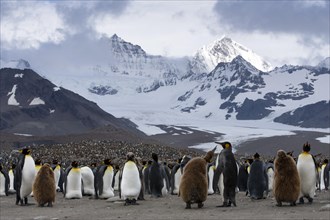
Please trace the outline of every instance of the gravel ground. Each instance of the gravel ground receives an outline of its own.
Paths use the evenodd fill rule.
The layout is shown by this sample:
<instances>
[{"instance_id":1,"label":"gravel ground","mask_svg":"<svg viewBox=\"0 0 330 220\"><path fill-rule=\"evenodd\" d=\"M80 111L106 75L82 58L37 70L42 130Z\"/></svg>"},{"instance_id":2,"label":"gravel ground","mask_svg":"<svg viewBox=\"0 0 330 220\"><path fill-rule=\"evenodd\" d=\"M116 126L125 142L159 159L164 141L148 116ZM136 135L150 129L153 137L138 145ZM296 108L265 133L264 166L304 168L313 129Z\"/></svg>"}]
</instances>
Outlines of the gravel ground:
<instances>
[{"instance_id":1,"label":"gravel ground","mask_svg":"<svg viewBox=\"0 0 330 220\"><path fill-rule=\"evenodd\" d=\"M26 206L19 206L15 205L15 195L11 195L7 197L0 197L0 219L5 220L32 219L36 220L61 219L149 219L225 219L328 219L330 218L330 191L317 192L313 204L305 204L292 207L285 204L281 207L277 207L274 198L271 196L265 199L253 201L242 192L237 193L237 207L219 208L215 206L222 204L222 200L220 195L212 195L207 198L203 208L199 209L194 204L190 210L185 209L185 204L177 195L171 195L161 198L151 198L147 195L144 201L138 201L139 205L124 206L124 202L112 197L111 201L103 200L94 200L84 196L82 199L70 200L64 199L61 193L57 193L56 201L53 207L38 207L33 198L29 198L30 205Z\"/></svg>"}]
</instances>

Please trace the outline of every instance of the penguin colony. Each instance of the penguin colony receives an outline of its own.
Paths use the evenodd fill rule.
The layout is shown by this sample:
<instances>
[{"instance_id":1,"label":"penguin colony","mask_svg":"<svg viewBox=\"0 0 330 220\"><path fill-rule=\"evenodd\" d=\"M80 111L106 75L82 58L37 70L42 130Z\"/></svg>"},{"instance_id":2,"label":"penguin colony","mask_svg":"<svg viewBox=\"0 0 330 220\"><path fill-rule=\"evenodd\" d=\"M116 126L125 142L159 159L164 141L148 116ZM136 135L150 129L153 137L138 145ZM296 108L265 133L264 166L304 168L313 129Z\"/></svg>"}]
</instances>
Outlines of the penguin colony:
<instances>
[{"instance_id":1,"label":"penguin colony","mask_svg":"<svg viewBox=\"0 0 330 220\"><path fill-rule=\"evenodd\" d=\"M6 196L11 193L16 193L16 205L26 205L33 190L34 198L39 206L52 206L55 201L56 192L63 192L65 199L79 199L86 195L96 199L109 199L119 194L125 205L136 205L138 200L144 200L146 194L152 197L164 197L170 193L179 195L185 204L187 209L190 209L192 204L196 203L198 208L203 207L208 195L220 194L223 202L218 207L236 206L236 191L243 191L252 199L266 199L271 192L277 202L277 206L282 206L284 202L292 206L304 203L306 198L308 203L312 203L316 190L328 190L330 166L327 158L318 163L310 152L311 148L309 143L304 144L298 158L293 158L293 152L278 151L275 160L264 161L257 152L253 158L245 158L235 159L230 142L215 142L223 148L214 160L212 160L216 148L210 151L203 157L191 157L187 155L180 158L175 162L160 162L158 153L151 153L149 161L140 159L132 152L127 153L125 162L119 163L117 158L112 160L106 159L98 167L95 162L87 166L82 166L76 161L71 162L71 166L66 167L55 159L51 165L42 163L41 158L33 159L31 149L25 148L20 151L16 161L7 166L8 170L0 163L0 196Z\"/></svg>"}]
</instances>

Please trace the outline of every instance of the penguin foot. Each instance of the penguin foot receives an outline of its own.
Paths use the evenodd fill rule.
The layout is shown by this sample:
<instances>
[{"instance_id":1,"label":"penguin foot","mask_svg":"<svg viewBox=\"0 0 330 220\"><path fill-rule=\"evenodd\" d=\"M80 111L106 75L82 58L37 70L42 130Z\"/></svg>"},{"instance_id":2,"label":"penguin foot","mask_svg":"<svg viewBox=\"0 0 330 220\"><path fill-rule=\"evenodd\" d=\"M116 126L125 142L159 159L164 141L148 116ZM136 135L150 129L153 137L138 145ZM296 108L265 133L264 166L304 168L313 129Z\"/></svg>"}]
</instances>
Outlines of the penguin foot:
<instances>
[{"instance_id":1,"label":"penguin foot","mask_svg":"<svg viewBox=\"0 0 330 220\"><path fill-rule=\"evenodd\" d=\"M299 203L297 204L304 204L304 200L302 196L299 200Z\"/></svg>"},{"instance_id":2,"label":"penguin foot","mask_svg":"<svg viewBox=\"0 0 330 220\"><path fill-rule=\"evenodd\" d=\"M232 205L226 202L223 202L223 205L217 206L215 207L230 207Z\"/></svg>"},{"instance_id":3,"label":"penguin foot","mask_svg":"<svg viewBox=\"0 0 330 220\"><path fill-rule=\"evenodd\" d=\"M201 208L205 205L203 203L198 203L198 208Z\"/></svg>"},{"instance_id":4,"label":"penguin foot","mask_svg":"<svg viewBox=\"0 0 330 220\"><path fill-rule=\"evenodd\" d=\"M234 207L237 207L235 200L234 202L232 202Z\"/></svg>"},{"instance_id":5,"label":"penguin foot","mask_svg":"<svg viewBox=\"0 0 330 220\"><path fill-rule=\"evenodd\" d=\"M282 206L282 202L277 202L276 206L281 207Z\"/></svg>"},{"instance_id":6,"label":"penguin foot","mask_svg":"<svg viewBox=\"0 0 330 220\"><path fill-rule=\"evenodd\" d=\"M314 198L309 198L311 197L307 198L310 205L311 203L312 205L313 199Z\"/></svg>"},{"instance_id":7,"label":"penguin foot","mask_svg":"<svg viewBox=\"0 0 330 220\"><path fill-rule=\"evenodd\" d=\"M126 199L124 205L125 206L127 206L131 204L131 201L128 199Z\"/></svg>"},{"instance_id":8,"label":"penguin foot","mask_svg":"<svg viewBox=\"0 0 330 220\"><path fill-rule=\"evenodd\" d=\"M185 209L191 209L191 204L190 203L186 203L186 205Z\"/></svg>"},{"instance_id":9,"label":"penguin foot","mask_svg":"<svg viewBox=\"0 0 330 220\"><path fill-rule=\"evenodd\" d=\"M136 201L136 199L134 199L130 201L130 204L135 205L139 205Z\"/></svg>"},{"instance_id":10,"label":"penguin foot","mask_svg":"<svg viewBox=\"0 0 330 220\"><path fill-rule=\"evenodd\" d=\"M291 201L290 206L296 206L296 202L292 202Z\"/></svg>"},{"instance_id":11,"label":"penguin foot","mask_svg":"<svg viewBox=\"0 0 330 220\"><path fill-rule=\"evenodd\" d=\"M48 205L48 207L53 207L52 202L49 202Z\"/></svg>"}]
</instances>

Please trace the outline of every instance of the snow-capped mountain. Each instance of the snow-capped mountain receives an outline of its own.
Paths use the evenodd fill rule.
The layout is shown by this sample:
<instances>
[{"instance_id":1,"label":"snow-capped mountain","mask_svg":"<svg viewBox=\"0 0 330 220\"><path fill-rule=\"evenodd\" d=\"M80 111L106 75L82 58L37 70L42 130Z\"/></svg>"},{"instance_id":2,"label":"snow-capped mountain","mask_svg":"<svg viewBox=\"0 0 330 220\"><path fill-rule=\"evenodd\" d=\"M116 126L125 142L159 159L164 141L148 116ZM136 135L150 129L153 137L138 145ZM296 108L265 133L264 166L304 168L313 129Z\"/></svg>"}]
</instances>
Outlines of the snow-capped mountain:
<instances>
[{"instance_id":1,"label":"snow-capped mountain","mask_svg":"<svg viewBox=\"0 0 330 220\"><path fill-rule=\"evenodd\" d=\"M261 57L251 50L238 43L227 37L223 37L217 40L210 44L205 46L198 50L190 62L190 66L192 74L197 74L208 73L212 71L219 63L224 62L231 62L234 58L238 56L242 56L245 60L249 62L258 69L265 72L270 71L272 68L270 64Z\"/></svg>"},{"instance_id":2,"label":"snow-capped mountain","mask_svg":"<svg viewBox=\"0 0 330 220\"><path fill-rule=\"evenodd\" d=\"M327 57L327 58L320 62L317 66L317 67L322 68L330 69L330 57Z\"/></svg>"},{"instance_id":3,"label":"snow-capped mountain","mask_svg":"<svg viewBox=\"0 0 330 220\"><path fill-rule=\"evenodd\" d=\"M328 84L330 80L330 70L324 68L305 66L291 66L286 65L266 73L259 70L240 56L239 56L229 63L221 63L203 79L199 85L187 91L178 98L178 104L174 105L183 112L203 112L206 118L212 117L217 112L223 112L221 117L228 119L233 118L236 120L257 120L266 118L271 119L277 118L277 122L298 126L311 127L320 127L324 128L329 127L329 109L328 103L330 99L330 93ZM294 114L296 109L301 108L300 112L306 109L312 109L308 105L312 104L321 102L323 106L328 112L320 114L321 105L319 103L314 109L315 116L311 117L314 113L308 114L299 114L300 117ZM281 114L286 114L285 120L281 120ZM314 123L304 123L304 121L310 121L313 117ZM293 123L290 117L295 118Z\"/></svg>"},{"instance_id":4,"label":"snow-capped mountain","mask_svg":"<svg viewBox=\"0 0 330 220\"><path fill-rule=\"evenodd\" d=\"M272 68L266 61L248 49L228 38L222 38L198 51L194 57L178 59L150 55L139 46L125 41L116 35L103 39L106 43L104 49L108 57L107 62L96 64L82 73L74 75L63 74L64 78L56 78L56 75L47 75L47 71L43 71L43 75L56 84L69 89L96 103L107 112L119 117L125 117L139 125L139 129L149 134L152 126L156 124L177 124L199 126L206 123L204 129L209 129L212 123L217 123L212 127L219 132L218 124L242 124L243 120L248 124L250 120L270 123L277 122L302 127L330 128L327 111L321 112L321 108L327 108L330 99L329 94L330 69L326 68L329 58L315 66L298 66L286 65L267 71ZM302 114L302 111L312 109L317 113L313 123L304 123L311 119L311 115ZM11 90L5 94L15 93Z\"/></svg>"},{"instance_id":5,"label":"snow-capped mountain","mask_svg":"<svg viewBox=\"0 0 330 220\"><path fill-rule=\"evenodd\" d=\"M34 135L63 135L80 133L104 126L108 126L108 129L119 130L123 132L140 133L125 120L119 119L101 109L97 104L87 100L79 95L61 87L58 87L48 80L43 78L31 69L5 68L0 68L0 103L1 107L0 116L0 130L9 133L16 133Z\"/></svg>"},{"instance_id":6,"label":"snow-capped mountain","mask_svg":"<svg viewBox=\"0 0 330 220\"><path fill-rule=\"evenodd\" d=\"M94 72L99 72L108 77L116 77L125 78L134 77L137 81L141 81L144 83L137 84L135 90L138 92L149 92L157 89L162 86L175 85L178 79L180 79L185 73L185 68L188 61L185 59L172 59L160 56L149 55L139 46L125 41L115 34L110 38L102 38L107 42L108 58L108 63L103 66L98 66L93 68ZM91 92L105 91L108 87L111 91L107 94L114 94L114 91L121 92L125 86L113 83L107 84L103 81L102 83L93 83L90 88Z\"/></svg>"},{"instance_id":7,"label":"snow-capped mountain","mask_svg":"<svg viewBox=\"0 0 330 220\"><path fill-rule=\"evenodd\" d=\"M11 68L24 70L25 69L29 69L31 68L29 62L25 60L21 59L17 60L12 60L7 62L3 60L0 60L0 69L5 68Z\"/></svg>"}]
</instances>

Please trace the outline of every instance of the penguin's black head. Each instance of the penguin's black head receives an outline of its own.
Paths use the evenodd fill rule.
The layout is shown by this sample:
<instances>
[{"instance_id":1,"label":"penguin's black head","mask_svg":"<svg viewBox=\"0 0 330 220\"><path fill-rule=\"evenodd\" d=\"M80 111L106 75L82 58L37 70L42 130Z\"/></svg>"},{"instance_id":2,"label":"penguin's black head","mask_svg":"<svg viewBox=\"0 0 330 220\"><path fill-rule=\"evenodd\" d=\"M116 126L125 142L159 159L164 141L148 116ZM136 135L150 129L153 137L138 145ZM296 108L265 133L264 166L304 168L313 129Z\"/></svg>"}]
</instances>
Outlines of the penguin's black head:
<instances>
[{"instance_id":1,"label":"penguin's black head","mask_svg":"<svg viewBox=\"0 0 330 220\"><path fill-rule=\"evenodd\" d=\"M93 168L97 166L97 165L95 162L91 163L90 167L91 166Z\"/></svg>"},{"instance_id":2,"label":"penguin's black head","mask_svg":"<svg viewBox=\"0 0 330 220\"><path fill-rule=\"evenodd\" d=\"M134 153L132 152L128 152L126 156L127 157L127 161L134 161Z\"/></svg>"},{"instance_id":3,"label":"penguin's black head","mask_svg":"<svg viewBox=\"0 0 330 220\"><path fill-rule=\"evenodd\" d=\"M142 164L144 167L147 163L147 161L143 160L142 163Z\"/></svg>"},{"instance_id":4,"label":"penguin's black head","mask_svg":"<svg viewBox=\"0 0 330 220\"><path fill-rule=\"evenodd\" d=\"M15 169L16 168L16 164L11 164L11 169Z\"/></svg>"},{"instance_id":5,"label":"penguin's black head","mask_svg":"<svg viewBox=\"0 0 330 220\"><path fill-rule=\"evenodd\" d=\"M25 148L21 150L20 149L20 153L24 154L25 155L30 155L31 154L31 150L29 148Z\"/></svg>"},{"instance_id":6,"label":"penguin's black head","mask_svg":"<svg viewBox=\"0 0 330 220\"><path fill-rule=\"evenodd\" d=\"M111 165L111 160L110 159L106 159L102 162L104 162L104 164L108 166Z\"/></svg>"},{"instance_id":7,"label":"penguin's black head","mask_svg":"<svg viewBox=\"0 0 330 220\"><path fill-rule=\"evenodd\" d=\"M77 168L78 166L78 162L77 161L73 161L71 164L72 167Z\"/></svg>"},{"instance_id":8,"label":"penguin's black head","mask_svg":"<svg viewBox=\"0 0 330 220\"><path fill-rule=\"evenodd\" d=\"M58 160L56 159L55 158L52 162L53 165L57 165L58 164Z\"/></svg>"},{"instance_id":9,"label":"penguin's black head","mask_svg":"<svg viewBox=\"0 0 330 220\"><path fill-rule=\"evenodd\" d=\"M255 153L253 157L255 158L253 159L259 159L260 157L261 156L257 153Z\"/></svg>"},{"instance_id":10,"label":"penguin's black head","mask_svg":"<svg viewBox=\"0 0 330 220\"><path fill-rule=\"evenodd\" d=\"M326 164L328 163L328 159L324 159L323 163Z\"/></svg>"},{"instance_id":11,"label":"penguin's black head","mask_svg":"<svg viewBox=\"0 0 330 220\"><path fill-rule=\"evenodd\" d=\"M223 148L224 149L228 149L232 148L232 146L230 142L216 142L214 143L220 144Z\"/></svg>"},{"instance_id":12,"label":"penguin's black head","mask_svg":"<svg viewBox=\"0 0 330 220\"><path fill-rule=\"evenodd\" d=\"M3 168L1 163L0 165L0 172L1 172Z\"/></svg>"},{"instance_id":13,"label":"penguin's black head","mask_svg":"<svg viewBox=\"0 0 330 220\"><path fill-rule=\"evenodd\" d=\"M41 158L40 160L39 158L35 160L35 165L41 165Z\"/></svg>"},{"instance_id":14,"label":"penguin's black head","mask_svg":"<svg viewBox=\"0 0 330 220\"><path fill-rule=\"evenodd\" d=\"M309 143L307 141L303 146L303 151L305 152L309 152L311 149L311 147Z\"/></svg>"},{"instance_id":15,"label":"penguin's black head","mask_svg":"<svg viewBox=\"0 0 330 220\"><path fill-rule=\"evenodd\" d=\"M288 155L292 157L293 157L293 152L295 151L290 151L292 152L287 152L287 156Z\"/></svg>"},{"instance_id":16,"label":"penguin's black head","mask_svg":"<svg viewBox=\"0 0 330 220\"><path fill-rule=\"evenodd\" d=\"M152 163L152 161L150 159L148 162L148 165L151 165Z\"/></svg>"},{"instance_id":17,"label":"penguin's black head","mask_svg":"<svg viewBox=\"0 0 330 220\"><path fill-rule=\"evenodd\" d=\"M152 159L157 162L158 162L158 155L156 153L152 153Z\"/></svg>"}]
</instances>

